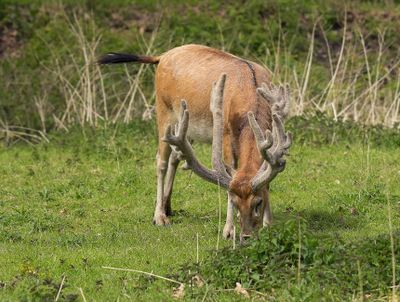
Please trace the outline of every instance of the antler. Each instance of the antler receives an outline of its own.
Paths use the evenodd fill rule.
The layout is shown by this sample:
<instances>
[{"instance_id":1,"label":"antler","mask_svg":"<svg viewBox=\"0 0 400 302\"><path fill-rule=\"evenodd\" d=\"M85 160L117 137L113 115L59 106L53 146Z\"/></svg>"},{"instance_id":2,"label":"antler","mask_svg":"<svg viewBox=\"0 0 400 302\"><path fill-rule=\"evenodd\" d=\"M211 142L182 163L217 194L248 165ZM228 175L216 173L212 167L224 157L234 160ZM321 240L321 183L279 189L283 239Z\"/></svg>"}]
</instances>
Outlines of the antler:
<instances>
[{"instance_id":1,"label":"antler","mask_svg":"<svg viewBox=\"0 0 400 302\"><path fill-rule=\"evenodd\" d=\"M210 109L213 115L213 133L212 156L212 161L213 171L205 167L197 160L192 147L187 137L187 133L189 122L189 112L187 108L187 104L185 100L181 101L181 109L179 122L175 127L175 131L172 130L172 125L169 125L166 130L163 140L172 146L178 154L179 158L185 160L192 171L204 179L227 189L231 180L231 176L227 172L222 157L223 121L223 95L226 78L226 74L222 74L217 82L213 84L211 95Z\"/></svg>"},{"instance_id":2,"label":"antler","mask_svg":"<svg viewBox=\"0 0 400 302\"><path fill-rule=\"evenodd\" d=\"M282 120L288 114L289 108L289 89L286 87L274 87L270 89L264 84L262 88L258 88L257 92L271 103L271 108L273 121L272 128L273 133L267 129L264 135L252 112L248 113L249 122L255 136L255 137L259 151L264 159L263 163L256 175L252 180L252 188L253 192L257 192L260 188L274 179L276 175L284 170L286 162L284 155L288 154L288 150L291 145L292 139L291 133L285 133L284 126Z\"/></svg>"},{"instance_id":3,"label":"antler","mask_svg":"<svg viewBox=\"0 0 400 302\"><path fill-rule=\"evenodd\" d=\"M279 115L283 119L285 119L289 112L290 102L290 89L288 85L282 86L273 86L270 88L264 83L262 83L262 87L257 88L257 92L265 99L270 102L272 111Z\"/></svg>"}]
</instances>

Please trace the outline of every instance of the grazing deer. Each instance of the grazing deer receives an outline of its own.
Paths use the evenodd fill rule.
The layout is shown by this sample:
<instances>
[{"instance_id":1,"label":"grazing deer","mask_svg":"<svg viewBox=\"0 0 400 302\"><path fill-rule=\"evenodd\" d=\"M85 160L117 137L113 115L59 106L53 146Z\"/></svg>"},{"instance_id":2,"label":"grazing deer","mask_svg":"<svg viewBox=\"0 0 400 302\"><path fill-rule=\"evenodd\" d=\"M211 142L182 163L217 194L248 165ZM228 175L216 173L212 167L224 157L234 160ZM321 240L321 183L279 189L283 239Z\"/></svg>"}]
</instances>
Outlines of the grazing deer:
<instances>
[{"instance_id":1,"label":"grazing deer","mask_svg":"<svg viewBox=\"0 0 400 302\"><path fill-rule=\"evenodd\" d=\"M285 169L285 157L291 144L291 135L284 132L283 121L289 110L289 92L287 88L277 87L270 88L265 84L258 88L261 83L270 83L269 72L259 65L219 50L199 45L185 45L170 50L158 57L111 53L106 55L99 60L99 64L109 64L131 62L158 64L155 75L156 97L156 107L159 143L157 155L157 198L153 222L158 225L168 225L171 212L171 196L176 169L181 160L185 160L187 167L204 179L220 186L228 191L228 203L226 223L223 232L224 238L232 238L234 234L234 207L240 212L241 241L250 236L261 223L265 226L272 222L268 193L269 184L278 173ZM212 169L205 168L195 157L190 140L212 141Z\"/></svg>"}]
</instances>

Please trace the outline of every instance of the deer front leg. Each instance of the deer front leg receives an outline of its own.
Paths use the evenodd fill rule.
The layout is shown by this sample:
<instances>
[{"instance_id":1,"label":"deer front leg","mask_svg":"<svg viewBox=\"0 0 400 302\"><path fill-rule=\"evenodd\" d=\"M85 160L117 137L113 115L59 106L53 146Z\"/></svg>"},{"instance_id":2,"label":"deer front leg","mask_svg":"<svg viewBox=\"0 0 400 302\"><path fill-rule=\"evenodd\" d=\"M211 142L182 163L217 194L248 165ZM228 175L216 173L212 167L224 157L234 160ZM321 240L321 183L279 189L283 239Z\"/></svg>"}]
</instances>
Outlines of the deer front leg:
<instances>
[{"instance_id":1,"label":"deer front leg","mask_svg":"<svg viewBox=\"0 0 400 302\"><path fill-rule=\"evenodd\" d=\"M171 149L169 145L161 141L160 141L159 145L159 149L157 155L157 197L155 211L153 221L154 224L159 225L167 225L170 223L168 218L167 218L165 205L164 204L164 182L165 176L167 172L169 158L171 153Z\"/></svg>"},{"instance_id":2,"label":"deer front leg","mask_svg":"<svg viewBox=\"0 0 400 302\"><path fill-rule=\"evenodd\" d=\"M226 239L233 239L234 237L235 228L234 227L234 209L233 198L232 193L229 193L228 191L228 199L227 212L226 223L223 230L223 237Z\"/></svg>"},{"instance_id":3,"label":"deer front leg","mask_svg":"<svg viewBox=\"0 0 400 302\"><path fill-rule=\"evenodd\" d=\"M264 201L265 199L265 204L263 216L263 227L266 227L271 225L272 223L272 216L269 199L269 187L268 190L265 194Z\"/></svg>"},{"instance_id":4,"label":"deer front leg","mask_svg":"<svg viewBox=\"0 0 400 302\"><path fill-rule=\"evenodd\" d=\"M226 222L223 231L223 237L226 239L233 239L235 230L234 225L234 207L233 198L234 198L232 193L228 192L227 213ZM237 167L237 162L236 157L233 152L233 149L231 145L231 140L230 133L228 132L224 134L223 149L225 162L231 162L232 166L226 168L231 170L231 175Z\"/></svg>"}]
</instances>

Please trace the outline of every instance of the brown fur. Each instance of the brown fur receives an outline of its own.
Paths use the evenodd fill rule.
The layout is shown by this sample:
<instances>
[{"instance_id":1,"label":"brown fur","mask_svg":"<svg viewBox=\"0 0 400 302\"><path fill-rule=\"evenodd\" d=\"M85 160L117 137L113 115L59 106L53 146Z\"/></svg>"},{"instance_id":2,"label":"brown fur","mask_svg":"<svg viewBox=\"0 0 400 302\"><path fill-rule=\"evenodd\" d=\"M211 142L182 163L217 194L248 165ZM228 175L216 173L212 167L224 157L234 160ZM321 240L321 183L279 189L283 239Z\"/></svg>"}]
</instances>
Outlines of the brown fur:
<instances>
[{"instance_id":1,"label":"brown fur","mask_svg":"<svg viewBox=\"0 0 400 302\"><path fill-rule=\"evenodd\" d=\"M227 137L224 142L225 157L230 157L229 150L238 161L240 166L250 170L258 169L261 159L254 142L254 137L246 116L249 111L254 111L263 130L271 128L271 119L270 108L266 101L258 98L249 67L239 58L222 51L199 45L185 45L171 50L162 55L156 71L157 118L159 129L159 137L163 136L166 125L175 121L180 109L180 103L183 98L187 101L190 114L190 122L192 123L197 120L207 120L212 125L212 115L209 109L210 95L212 84L223 73L227 74L224 97L224 110L225 122L224 133ZM269 72L255 63L251 63L254 67L258 83L269 82ZM226 160L226 164L231 165L231 162Z\"/></svg>"},{"instance_id":2,"label":"brown fur","mask_svg":"<svg viewBox=\"0 0 400 302\"><path fill-rule=\"evenodd\" d=\"M199 45L186 45L169 50L161 56L156 72L157 119L159 132L159 138L163 137L165 128L168 124L176 122L182 98L187 101L191 124L204 120L212 125L212 116L209 106L211 89L213 82L218 80L219 76L224 72L227 76L224 93L224 155L226 164L234 166L237 170L230 185L230 190L239 197L236 201L236 205L239 211L244 207L243 212L248 212L251 206L252 194L250 181L254 177L262 162L260 154L257 148L253 133L248 123L247 112L253 111L262 129L271 129L272 120L269 104L257 96L253 77L255 75L257 83L270 83L270 73L256 63L250 62L254 70L254 74L246 63L242 59L222 51ZM160 153L166 147L160 141ZM267 192L260 192L260 195L267 196ZM253 229L242 225L242 229Z\"/></svg>"},{"instance_id":3,"label":"brown fur","mask_svg":"<svg viewBox=\"0 0 400 302\"><path fill-rule=\"evenodd\" d=\"M223 72L227 75L224 93L224 137L223 144L225 164L237 169L229 188L238 198L234 201L242 216L250 215L254 195L251 190L251 181L263 161L257 148L254 136L247 117L248 111L253 111L262 130L271 129L272 122L270 105L263 99L258 97L256 90L256 83L270 83L270 72L256 63L247 61L222 51L199 45L185 45L170 50L158 57L147 57L142 62L158 63L155 76L156 96L156 106L159 142L158 163L159 183L164 181L166 166L171 150L169 145L160 139L164 136L167 125L176 123L179 115L181 100L186 99L190 115L189 134L191 128L195 134L205 132L212 126L212 115L210 109L210 94L213 82L217 81ZM155 218L156 224L164 224L168 222L165 212L169 207L171 187L166 190L169 196L163 196L162 202L158 196ZM268 199L267 187L257 194ZM244 222L253 224L254 220L250 217L242 217ZM242 232L251 232L252 226L242 226ZM165 191L161 185L158 195ZM195 141L197 137L192 137Z\"/></svg>"}]
</instances>

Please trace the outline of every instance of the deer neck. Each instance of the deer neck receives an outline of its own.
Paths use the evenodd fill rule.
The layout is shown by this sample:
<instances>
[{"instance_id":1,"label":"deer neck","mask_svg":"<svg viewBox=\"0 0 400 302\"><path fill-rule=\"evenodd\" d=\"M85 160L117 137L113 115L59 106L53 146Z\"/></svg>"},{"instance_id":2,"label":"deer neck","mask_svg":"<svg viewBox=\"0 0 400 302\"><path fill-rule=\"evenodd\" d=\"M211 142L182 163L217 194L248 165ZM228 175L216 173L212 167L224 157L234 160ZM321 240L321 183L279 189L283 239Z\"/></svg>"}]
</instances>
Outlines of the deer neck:
<instances>
[{"instance_id":1,"label":"deer neck","mask_svg":"<svg viewBox=\"0 0 400 302\"><path fill-rule=\"evenodd\" d=\"M256 174L262 163L262 159L258 150L254 136L250 127L248 126L243 129L239 139L239 143L237 147L238 153L238 166L235 174L234 175L230 186L232 191L237 195L242 197L247 196L251 193L251 181Z\"/></svg>"}]
</instances>

